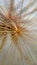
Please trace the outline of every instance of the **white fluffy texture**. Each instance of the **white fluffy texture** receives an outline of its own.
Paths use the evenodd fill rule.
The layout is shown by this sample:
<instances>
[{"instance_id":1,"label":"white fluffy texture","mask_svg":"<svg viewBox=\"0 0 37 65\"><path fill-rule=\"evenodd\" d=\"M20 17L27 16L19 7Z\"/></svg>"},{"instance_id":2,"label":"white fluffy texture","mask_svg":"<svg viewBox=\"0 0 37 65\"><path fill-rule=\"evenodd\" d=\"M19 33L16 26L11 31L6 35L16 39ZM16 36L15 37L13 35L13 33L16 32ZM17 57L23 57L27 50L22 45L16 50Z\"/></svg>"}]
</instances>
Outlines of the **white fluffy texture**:
<instances>
[{"instance_id":1,"label":"white fluffy texture","mask_svg":"<svg viewBox=\"0 0 37 65\"><path fill-rule=\"evenodd\" d=\"M17 47L14 42L11 40L11 34L10 33L7 33L7 38L6 39L5 42L4 41L5 44L2 50L0 51L0 65L37 65L37 0L26 0L26 1L24 0L24 5L23 5L24 10L22 9L24 13L22 14L21 17L23 18L21 20L24 20L25 24L24 23L23 24L21 23L19 24L19 27L21 25L23 27L27 28L28 30L32 30L32 32L25 32L23 33L23 36L20 36L18 37ZM19 2L17 0L15 0L15 2L16 4L14 5L15 6L15 10L16 11L14 15L17 13L18 16L20 15L20 8L21 8L21 4L19 2L21 1L19 0ZM7 4L6 6L3 6L4 10L6 10L7 13L7 9L5 9L9 7L9 4L8 4L9 2L6 2ZM2 38L0 38L0 45L2 41L1 41ZM22 16L23 16L23 14L25 14L25 17L24 18ZM0 3L1 3L1 0L0 0ZM9 1L9 0L6 0L6 1ZM2 0L3 2L5 2ZM33 2L33 4L31 4ZM17 4L18 2L19 4ZM19 5L18 7L17 5ZM7 7L5 8L5 7ZM33 10L34 9L34 11ZM30 12L32 12L30 13ZM18 14L19 13L19 15ZM17 2L16 1L17 1ZM1 4L2 5L2 4ZM29 4L29 5L28 4ZM19 9L18 9L19 8ZM35 9L36 9L36 10ZM33 11L33 12L32 11ZM26 34L26 35L25 35Z\"/></svg>"}]
</instances>

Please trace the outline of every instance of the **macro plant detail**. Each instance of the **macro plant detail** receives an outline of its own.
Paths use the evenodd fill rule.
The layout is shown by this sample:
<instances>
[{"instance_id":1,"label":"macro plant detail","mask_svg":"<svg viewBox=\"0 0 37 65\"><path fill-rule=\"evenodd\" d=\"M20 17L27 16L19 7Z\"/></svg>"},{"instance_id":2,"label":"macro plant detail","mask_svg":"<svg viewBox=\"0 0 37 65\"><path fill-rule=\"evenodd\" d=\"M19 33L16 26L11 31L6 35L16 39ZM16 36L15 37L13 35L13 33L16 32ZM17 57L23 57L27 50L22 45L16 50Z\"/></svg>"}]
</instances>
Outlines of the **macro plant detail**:
<instances>
[{"instance_id":1,"label":"macro plant detail","mask_svg":"<svg viewBox=\"0 0 37 65\"><path fill-rule=\"evenodd\" d=\"M37 65L37 0L25 0L27 1L23 0L3 0L3 3L5 4L0 4L0 65Z\"/></svg>"}]
</instances>

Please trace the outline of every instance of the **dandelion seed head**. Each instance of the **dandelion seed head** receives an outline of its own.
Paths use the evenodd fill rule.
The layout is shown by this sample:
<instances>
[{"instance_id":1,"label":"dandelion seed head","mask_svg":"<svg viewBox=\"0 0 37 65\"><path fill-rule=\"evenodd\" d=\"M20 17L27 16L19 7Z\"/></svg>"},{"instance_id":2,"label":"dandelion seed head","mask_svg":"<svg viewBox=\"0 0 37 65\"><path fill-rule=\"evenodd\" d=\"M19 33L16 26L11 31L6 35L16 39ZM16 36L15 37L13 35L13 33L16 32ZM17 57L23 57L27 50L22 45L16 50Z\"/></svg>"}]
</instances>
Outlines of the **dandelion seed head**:
<instances>
[{"instance_id":1,"label":"dandelion seed head","mask_svg":"<svg viewBox=\"0 0 37 65\"><path fill-rule=\"evenodd\" d=\"M3 7L1 3L0 10L0 65L37 65L37 27L36 29L37 25L37 15L36 17L37 13L37 3L36 5L37 1L37 0L25 0L27 1L23 0L0 0L1 1L5 2L3 3ZM36 15L34 14L36 11Z\"/></svg>"}]
</instances>

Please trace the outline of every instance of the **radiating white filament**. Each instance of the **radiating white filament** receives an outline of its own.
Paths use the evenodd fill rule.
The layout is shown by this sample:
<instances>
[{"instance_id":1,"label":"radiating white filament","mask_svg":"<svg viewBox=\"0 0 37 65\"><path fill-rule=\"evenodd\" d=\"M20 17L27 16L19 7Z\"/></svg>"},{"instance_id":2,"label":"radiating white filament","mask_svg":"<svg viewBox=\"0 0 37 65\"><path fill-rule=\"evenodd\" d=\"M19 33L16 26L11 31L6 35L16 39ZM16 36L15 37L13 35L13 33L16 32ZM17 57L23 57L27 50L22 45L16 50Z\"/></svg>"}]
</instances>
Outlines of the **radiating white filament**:
<instances>
[{"instance_id":1,"label":"radiating white filament","mask_svg":"<svg viewBox=\"0 0 37 65\"><path fill-rule=\"evenodd\" d=\"M15 21L14 20L13 21L9 19L11 23L11 25L13 25L17 32L18 26L21 28L21 27L25 29L26 28L28 31L24 31L22 30L20 35L17 33L17 35L14 35L17 40L15 40L15 42L13 41L11 33L7 31L7 35L2 35L2 36L0 35L0 47L3 44L3 42L2 43L3 39L5 39L3 48L0 50L0 65L37 65L37 0L11 0L14 1L14 3L13 6L14 6L13 10L11 11L11 14L13 17L17 17L17 18L15 18ZM0 13L2 11L2 13L7 16L8 15L9 9L10 8L10 0L0 0ZM16 22L17 22L17 25L16 25ZM6 24L7 26L8 24ZM7 22L5 21L7 23L8 21ZM5 4L7 4L5 5ZM6 11L4 12L4 11ZM0 20L1 21L1 19ZM16 20L16 19L18 19ZM23 2L23 3L22 3ZM7 15L6 15L7 14ZM0 15L1 16L1 15ZM3 19L3 18L2 18ZM19 29L20 30L20 29ZM0 34L1 34L1 33ZM17 43L17 44L16 44Z\"/></svg>"}]
</instances>

